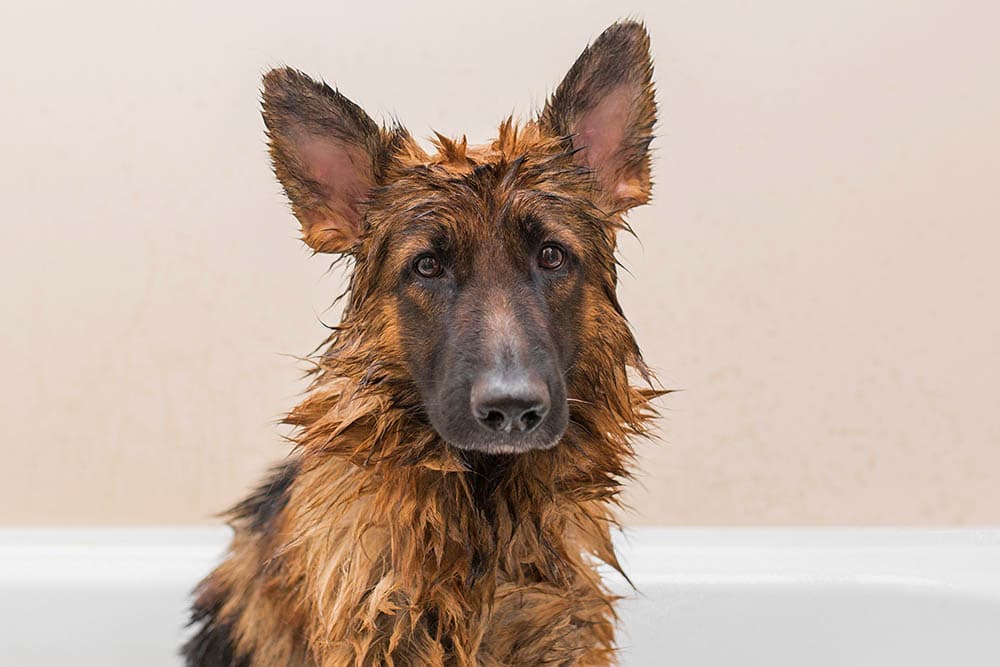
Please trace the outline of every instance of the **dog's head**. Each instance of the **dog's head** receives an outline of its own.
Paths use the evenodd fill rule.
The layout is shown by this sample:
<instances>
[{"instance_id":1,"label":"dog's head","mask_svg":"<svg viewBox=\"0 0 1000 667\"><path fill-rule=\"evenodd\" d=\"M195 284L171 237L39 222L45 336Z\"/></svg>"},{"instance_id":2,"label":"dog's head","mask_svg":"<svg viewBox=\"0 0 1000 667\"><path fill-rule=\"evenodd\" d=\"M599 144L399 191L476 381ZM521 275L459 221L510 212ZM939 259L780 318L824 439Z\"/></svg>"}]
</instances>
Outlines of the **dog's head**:
<instances>
[{"instance_id":1,"label":"dog's head","mask_svg":"<svg viewBox=\"0 0 1000 667\"><path fill-rule=\"evenodd\" d=\"M571 401L600 395L602 349L621 350L616 359L638 354L615 297L615 237L625 211L648 200L651 188L648 149L655 117L648 38L641 24L621 23L611 26L582 54L536 119L520 127L507 120L492 143L477 147L438 136L435 154L426 154L402 127L379 127L363 110L334 90L292 69L275 69L264 77L263 109L275 171L301 224L305 242L317 252L350 254L355 265L346 317L399 354L431 425L446 442L461 449L506 453L554 447L567 428Z\"/></svg>"}]
</instances>

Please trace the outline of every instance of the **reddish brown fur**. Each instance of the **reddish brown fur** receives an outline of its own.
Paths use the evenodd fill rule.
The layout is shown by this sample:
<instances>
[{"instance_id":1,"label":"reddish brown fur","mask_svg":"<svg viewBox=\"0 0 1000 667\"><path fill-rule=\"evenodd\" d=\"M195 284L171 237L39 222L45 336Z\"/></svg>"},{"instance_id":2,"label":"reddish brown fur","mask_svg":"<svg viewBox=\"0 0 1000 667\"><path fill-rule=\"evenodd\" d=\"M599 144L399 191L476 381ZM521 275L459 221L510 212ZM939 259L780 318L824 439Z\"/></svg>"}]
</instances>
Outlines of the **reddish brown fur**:
<instances>
[{"instance_id":1,"label":"reddish brown fur","mask_svg":"<svg viewBox=\"0 0 1000 667\"><path fill-rule=\"evenodd\" d=\"M265 102L276 169L303 224L306 239L318 250L350 250L357 262L343 319L318 356L309 395L286 419L297 428L295 457L289 468L230 515L235 533L229 557L199 586L195 608L203 627L186 650L189 664L339 665L608 665L614 661L614 600L594 569L599 560L618 567L610 537L618 495L633 453L629 438L645 433L655 391L630 386L628 368L650 379L615 297L614 238L624 210L649 199L648 143L654 116L646 34L637 24L618 24L631 53L620 53L627 71L614 70L614 81L583 84L597 56L585 52L538 120L520 126L505 120L495 141L482 147L438 137L436 154L428 155L403 130L367 126L363 112L349 120L367 133L372 161L371 182L397 182L395 189L375 192L358 240L328 222L351 214L332 209L284 142L282 104L298 104L297 100L268 99L276 80L300 75L278 69L266 83ZM478 165L493 165L500 176L490 189L490 206L532 208L541 200L563 211L576 241L605 259L600 279L585 289L580 353L567 380L572 421L558 446L501 458L490 468L478 465L481 456L448 447L419 414L421 402L408 376L396 305L371 265L404 260L406 247L384 249L387 231L431 201L413 174L431 183L474 173ZM582 112L599 102L562 99L610 85L636 85L638 103L621 148L612 156L614 169L598 173L598 188L591 170L568 145L574 110ZM452 225L470 225L463 211L446 212ZM393 206L378 206L378 197L392 198Z\"/></svg>"}]
</instances>

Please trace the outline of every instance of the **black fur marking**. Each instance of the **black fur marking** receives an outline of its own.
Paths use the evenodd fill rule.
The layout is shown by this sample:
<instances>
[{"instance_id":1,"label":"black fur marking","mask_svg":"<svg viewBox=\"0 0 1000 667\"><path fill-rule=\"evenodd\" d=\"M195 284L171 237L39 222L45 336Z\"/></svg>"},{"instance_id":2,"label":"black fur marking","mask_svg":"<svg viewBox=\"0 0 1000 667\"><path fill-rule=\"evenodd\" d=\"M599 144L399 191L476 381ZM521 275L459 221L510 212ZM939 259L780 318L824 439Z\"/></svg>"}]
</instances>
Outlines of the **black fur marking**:
<instances>
[{"instance_id":1,"label":"black fur marking","mask_svg":"<svg viewBox=\"0 0 1000 667\"><path fill-rule=\"evenodd\" d=\"M183 646L180 651L187 667L250 667L250 656L237 656L231 634L233 630L230 623L220 620L220 614L223 598L211 593L204 581L200 587L200 593L192 609L189 626L200 626L195 633Z\"/></svg>"},{"instance_id":2,"label":"black fur marking","mask_svg":"<svg viewBox=\"0 0 1000 667\"><path fill-rule=\"evenodd\" d=\"M288 501L288 491L300 468L299 460L293 460L274 468L265 482L250 495L230 510L228 514L234 520L245 524L252 531L258 533L268 532L274 519L284 508Z\"/></svg>"},{"instance_id":3,"label":"black fur marking","mask_svg":"<svg viewBox=\"0 0 1000 667\"><path fill-rule=\"evenodd\" d=\"M195 633L180 650L187 667L250 667L250 656L241 656L236 654L232 638L233 626L220 616L223 597L212 592L211 579L206 579L195 592L197 598L193 606L189 626L199 626ZM234 521L254 533L267 534L272 530L274 521L287 504L289 489L300 468L298 460L292 460L273 469L266 481L250 495L230 510L227 515Z\"/></svg>"},{"instance_id":4,"label":"black fur marking","mask_svg":"<svg viewBox=\"0 0 1000 667\"><path fill-rule=\"evenodd\" d=\"M250 656L237 656L233 646L231 625L224 623L204 623L197 632L184 646L180 651L187 667L250 667ZM192 616L192 623L199 613L196 611Z\"/></svg>"},{"instance_id":5,"label":"black fur marking","mask_svg":"<svg viewBox=\"0 0 1000 667\"><path fill-rule=\"evenodd\" d=\"M497 558L496 550L499 537L497 531L497 503L505 501L499 492L500 488L507 482L513 460L512 455L502 454L492 454L467 450L457 450L467 469L466 475L473 503L477 508L484 523L488 526L492 536L492 544L489 550L477 549L470 554L470 569L466 578L466 587L473 588L482 580L489 570L490 564Z\"/></svg>"}]
</instances>

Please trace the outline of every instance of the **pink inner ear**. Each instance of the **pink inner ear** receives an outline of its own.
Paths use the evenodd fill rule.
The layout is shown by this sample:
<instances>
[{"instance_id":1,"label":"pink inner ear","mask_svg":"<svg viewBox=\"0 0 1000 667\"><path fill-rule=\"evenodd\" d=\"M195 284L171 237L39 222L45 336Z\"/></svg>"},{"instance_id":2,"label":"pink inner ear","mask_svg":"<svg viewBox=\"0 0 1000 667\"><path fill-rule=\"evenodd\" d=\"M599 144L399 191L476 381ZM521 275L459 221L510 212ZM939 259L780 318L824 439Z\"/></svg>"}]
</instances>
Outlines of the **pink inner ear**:
<instances>
[{"instance_id":1,"label":"pink inner ear","mask_svg":"<svg viewBox=\"0 0 1000 667\"><path fill-rule=\"evenodd\" d=\"M314 224L325 225L327 229L306 230L310 236L328 231L346 239L355 239L360 232L362 214L361 205L368 196L374 184L370 160L364 151L331 138L311 136L303 136L296 141L298 158L308 172L310 178L320 184L324 189L325 199L324 203L332 218L320 214Z\"/></svg>"},{"instance_id":2,"label":"pink inner ear","mask_svg":"<svg viewBox=\"0 0 1000 667\"><path fill-rule=\"evenodd\" d=\"M576 155L578 160L597 172L599 182L610 192L616 191L620 185L622 165L617 155L624 142L629 121L629 113L633 96L629 94L629 86L623 84L604 95L599 103L582 114L574 125L574 145L584 149Z\"/></svg>"}]
</instances>

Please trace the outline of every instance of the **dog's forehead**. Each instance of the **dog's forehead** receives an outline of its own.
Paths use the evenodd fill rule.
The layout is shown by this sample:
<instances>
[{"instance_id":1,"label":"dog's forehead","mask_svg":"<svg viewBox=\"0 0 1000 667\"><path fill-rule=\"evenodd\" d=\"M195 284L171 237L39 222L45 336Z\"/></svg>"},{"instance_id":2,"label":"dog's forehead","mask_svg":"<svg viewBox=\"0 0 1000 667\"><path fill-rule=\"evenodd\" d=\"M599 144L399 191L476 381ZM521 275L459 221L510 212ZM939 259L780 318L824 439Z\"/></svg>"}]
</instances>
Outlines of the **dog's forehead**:
<instances>
[{"instance_id":1,"label":"dog's forehead","mask_svg":"<svg viewBox=\"0 0 1000 667\"><path fill-rule=\"evenodd\" d=\"M531 166L522 160L510 161L490 155L485 159L470 159L464 164L445 169L427 164L414 166L387 189L373 226L379 228L379 236L428 245L444 242L460 246L480 247L502 242L516 242L524 238L555 237L568 245L577 246L593 227L591 219L582 220L569 209L588 203L573 201L573 192L562 192L558 183L547 183L540 187L538 174L530 174Z\"/></svg>"},{"instance_id":2,"label":"dog's forehead","mask_svg":"<svg viewBox=\"0 0 1000 667\"><path fill-rule=\"evenodd\" d=\"M430 140L435 150L426 152L414 142L406 142L396 158L369 216L369 251L404 260L400 255L430 249L478 251L500 244L517 246L524 241L556 240L582 254L596 243L601 245L606 231L589 198L590 180L574 165L573 154L560 139L543 134L532 124L521 127L505 120L495 140L482 144L469 144L465 138L451 139L439 134Z\"/></svg>"}]
</instances>

